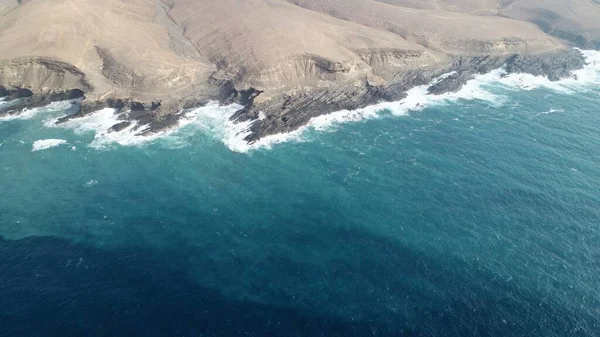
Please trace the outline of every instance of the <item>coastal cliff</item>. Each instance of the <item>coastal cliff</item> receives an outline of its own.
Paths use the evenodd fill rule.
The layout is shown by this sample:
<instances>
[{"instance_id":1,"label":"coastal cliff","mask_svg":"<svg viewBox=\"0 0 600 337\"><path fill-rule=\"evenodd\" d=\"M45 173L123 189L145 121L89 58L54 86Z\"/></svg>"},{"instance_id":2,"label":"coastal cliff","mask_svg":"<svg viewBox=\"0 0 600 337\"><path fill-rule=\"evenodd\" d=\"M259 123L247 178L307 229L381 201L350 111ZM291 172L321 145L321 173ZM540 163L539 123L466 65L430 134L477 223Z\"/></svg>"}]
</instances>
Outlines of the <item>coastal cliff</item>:
<instances>
[{"instance_id":1,"label":"coastal cliff","mask_svg":"<svg viewBox=\"0 0 600 337\"><path fill-rule=\"evenodd\" d=\"M18 115L25 109L40 107L56 101L71 101L73 106L68 115L57 119L58 124L108 108L114 109L119 121L109 131L120 132L134 123L139 136L154 134L177 126L187 111L214 101L224 104L238 104L241 108L230 117L233 122L252 122L245 141L254 142L265 136L293 131L308 123L311 118L339 110L351 110L383 102L401 100L411 88L429 84L429 94L438 95L459 90L473 76L501 68L507 73L524 73L546 77L553 81L572 76L572 72L583 67L585 58L571 46L576 43L566 35L553 34L561 22L583 10L571 7L561 15L524 15L531 12L519 3L502 3L495 9L472 4L463 8L454 6L454 0L443 0L440 8L415 7L411 1L374 2L367 0L323 0L251 0L194 1L188 0L129 0L91 1L76 4L65 1L32 0L14 5L0 14L0 84L0 116ZM593 28L600 24L581 21L588 25L577 31L594 41ZM537 0L540 10L552 6L545 0ZM600 13L600 9L592 6L585 10ZM76 17L97 18L82 21ZM123 31L136 32L125 37Z\"/></svg>"},{"instance_id":2,"label":"coastal cliff","mask_svg":"<svg viewBox=\"0 0 600 337\"><path fill-rule=\"evenodd\" d=\"M281 93L265 99L260 99L263 91L252 88L237 90L231 81L219 82L215 81L211 96L190 98L176 102L138 102L131 98L109 98L81 101L84 95L83 91L77 89L35 94L27 89L7 89L0 86L0 94L8 104L0 109L0 116L4 115L17 114L24 109L43 106L55 101L72 100L76 111L58 119L56 123L61 124L75 118L83 117L105 108L112 108L122 121L111 127L109 131L118 132L129 126L132 122L145 127L139 132L140 136L157 133L176 126L187 110L204 105L212 100L225 104L236 104L243 106L230 119L235 122L253 121L249 131L252 132L244 139L250 143L254 142L265 136L293 131L308 123L311 118L339 110L351 110L383 102L396 101L404 98L407 91L416 86L431 84L428 90L430 94L437 95L460 90L464 84L478 74L483 74L502 67L508 73L524 73L545 77L554 81L573 76L572 71L583 68L585 62L581 53L574 49L562 49L542 54L530 55L513 54L502 56L455 57L445 64L434 67L410 70L396 74L388 81L368 76L353 83L340 83L324 88L309 88L299 91Z\"/></svg>"},{"instance_id":3,"label":"coastal cliff","mask_svg":"<svg viewBox=\"0 0 600 337\"><path fill-rule=\"evenodd\" d=\"M265 136L293 131L306 124L311 118L339 110L351 110L387 101L396 101L404 98L406 91L416 86L430 84L429 93L435 95L458 91L469 80L477 74L483 74L504 67L507 73L525 73L545 77L554 81L572 76L572 71L581 69L586 62L579 51L572 49L564 49L537 55L521 55L515 54L504 56L457 57L443 66L426 69L411 70L398 74L389 82L372 83L368 78L351 86L342 86L312 90L290 94L282 94L265 101L253 102L237 112L231 119L238 121L256 120L251 127L251 134L246 137L247 142L253 142ZM446 74L451 74L434 83L432 82ZM261 111L263 118L258 119Z\"/></svg>"}]
</instances>

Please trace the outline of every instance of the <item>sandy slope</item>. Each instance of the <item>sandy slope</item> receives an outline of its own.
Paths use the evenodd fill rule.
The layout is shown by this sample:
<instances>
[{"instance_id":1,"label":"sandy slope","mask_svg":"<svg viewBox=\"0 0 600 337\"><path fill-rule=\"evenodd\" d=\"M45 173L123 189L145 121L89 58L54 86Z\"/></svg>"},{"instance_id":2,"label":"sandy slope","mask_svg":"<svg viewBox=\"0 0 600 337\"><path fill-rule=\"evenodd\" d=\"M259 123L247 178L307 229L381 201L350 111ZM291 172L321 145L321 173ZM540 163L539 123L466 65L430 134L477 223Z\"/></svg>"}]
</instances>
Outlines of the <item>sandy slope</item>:
<instances>
[{"instance_id":1,"label":"sandy slope","mask_svg":"<svg viewBox=\"0 0 600 337\"><path fill-rule=\"evenodd\" d=\"M426 0L64 0L28 0L18 4L16 0L0 0L0 85L28 86L35 91L76 87L85 88L89 96L100 97L109 95L146 100L156 99L173 100L199 95L223 80L231 80L239 88L253 86L266 91L265 95L301 90L307 87L326 87L332 84L361 82L382 83L401 71L445 64L455 55L520 54L538 53L564 47L565 43L543 31L571 40L595 41L600 27L600 7L591 0Z\"/></svg>"},{"instance_id":2,"label":"sandy slope","mask_svg":"<svg viewBox=\"0 0 600 337\"><path fill-rule=\"evenodd\" d=\"M419 56L415 59L404 59L400 56L387 62L390 67L399 66L411 67L429 64L444 59L443 55L391 33L336 19L330 16L303 9L280 0L208 0L204 1L177 0L170 12L172 19L184 28L185 35L196 47L200 53L222 69L223 76L234 79L243 86L253 86L273 90L308 85L320 85L328 81L344 81L366 76L372 72L370 61L365 62L363 55L369 51L378 54L394 51L416 51Z\"/></svg>"},{"instance_id":3,"label":"sandy slope","mask_svg":"<svg viewBox=\"0 0 600 337\"><path fill-rule=\"evenodd\" d=\"M581 47L600 49L600 2L587 0L555 0L521 1L516 0L502 7L500 13L501 15L519 20L523 20L535 23L548 33L568 40Z\"/></svg>"},{"instance_id":4,"label":"sandy slope","mask_svg":"<svg viewBox=\"0 0 600 337\"><path fill-rule=\"evenodd\" d=\"M363 25L393 32L410 40L415 41L432 49L452 54L469 54L517 52L540 52L550 50L558 47L559 43L552 38L542 33L539 28L531 24L500 17L472 15L456 12L434 9L417 9L398 6L370 0L303 0L288 0L305 8L331 14L339 18L359 23Z\"/></svg>"},{"instance_id":5,"label":"sandy slope","mask_svg":"<svg viewBox=\"0 0 600 337\"><path fill-rule=\"evenodd\" d=\"M376 1L393 5L417 9L433 9L487 16L500 16L533 23L549 34L565 39L581 47L600 48L600 1L594 0L423 0L376 0Z\"/></svg>"},{"instance_id":6,"label":"sandy slope","mask_svg":"<svg viewBox=\"0 0 600 337\"><path fill-rule=\"evenodd\" d=\"M75 66L84 73L97 94L116 92L138 96L175 96L189 94L194 86L204 84L213 68L211 64L187 57L182 52L180 56L171 48L168 28L154 21L158 8L153 0L33 0L4 15L0 21L0 59L20 59L36 56L63 61ZM46 76L54 76L50 72L23 84L30 85L35 89L46 88ZM18 83L18 76L9 75L20 70L0 65L4 77Z\"/></svg>"},{"instance_id":7,"label":"sandy slope","mask_svg":"<svg viewBox=\"0 0 600 337\"><path fill-rule=\"evenodd\" d=\"M19 4L17 1L18 0L0 0L0 15L3 15L16 8Z\"/></svg>"}]
</instances>

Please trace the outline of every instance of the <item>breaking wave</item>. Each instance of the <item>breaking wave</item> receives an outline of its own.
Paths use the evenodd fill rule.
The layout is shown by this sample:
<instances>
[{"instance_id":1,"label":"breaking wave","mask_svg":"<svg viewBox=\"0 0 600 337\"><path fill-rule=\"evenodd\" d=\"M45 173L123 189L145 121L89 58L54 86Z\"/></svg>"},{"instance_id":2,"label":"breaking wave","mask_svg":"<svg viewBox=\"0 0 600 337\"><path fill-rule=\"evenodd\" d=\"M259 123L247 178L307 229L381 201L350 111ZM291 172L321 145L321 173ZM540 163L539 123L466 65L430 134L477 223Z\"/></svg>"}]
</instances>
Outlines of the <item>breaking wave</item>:
<instances>
[{"instance_id":1,"label":"breaking wave","mask_svg":"<svg viewBox=\"0 0 600 337\"><path fill-rule=\"evenodd\" d=\"M111 108L106 108L80 118L75 118L61 124L56 125L56 119L53 118L46 120L45 125L49 127L72 129L76 134L80 135L92 132L94 133L94 138L90 145L92 148L103 149L108 148L117 144L125 146L138 145L148 142L156 138L151 136L146 137L136 136L146 128L134 123L119 132L110 132L109 129L114 125L123 121L118 119L119 115L115 113L115 110Z\"/></svg>"},{"instance_id":2,"label":"breaking wave","mask_svg":"<svg viewBox=\"0 0 600 337\"><path fill-rule=\"evenodd\" d=\"M112 109L104 109L84 117L71 120L58 126L54 124L54 120L47 120L47 126L73 129L75 133L94 132L95 136L90 146L101 149L117 144L128 146L146 144L157 139L166 139L174 148L188 145L185 139L186 130L200 130L221 142L233 151L244 153L258 149L267 149L276 144L293 141L300 142L307 140L307 130L325 131L334 130L337 125L379 118L390 115L401 116L433 106L455 102L461 100L479 100L495 106L500 106L506 102L507 97L497 93L497 87L510 90L529 90L544 88L564 93L572 93L591 89L592 85L600 83L600 51L581 50L586 60L586 67L575 72L573 77L553 82L545 77L526 74L509 74L503 69L497 69L485 74L477 75L456 92L437 95L428 94L429 87L441 78L429 84L415 87L408 91L404 99L394 102L385 102L360 109L339 111L312 118L308 124L292 132L268 136L250 144L244 140L249 134L253 121L235 123L229 119L241 106L233 104L223 107L216 102L188 111L177 127L149 136L138 135L146 126L134 124L119 132L109 132L108 128L121 121ZM26 119L38 113L40 109L33 109L15 118ZM59 105L54 109L65 106Z\"/></svg>"},{"instance_id":3,"label":"breaking wave","mask_svg":"<svg viewBox=\"0 0 600 337\"><path fill-rule=\"evenodd\" d=\"M28 109L24 109L21 113L13 115L4 116L0 117L0 122L4 121L19 120L26 120L31 119L41 113L45 114L67 110L72 106L72 101L61 101L57 102L54 102L46 106L37 108ZM0 108L3 104L10 105L10 103L0 101Z\"/></svg>"},{"instance_id":4,"label":"breaking wave","mask_svg":"<svg viewBox=\"0 0 600 337\"><path fill-rule=\"evenodd\" d=\"M32 148L32 152L43 150L58 146L67 143L67 141L62 139L45 139L41 140L38 140L33 143Z\"/></svg>"},{"instance_id":5,"label":"breaking wave","mask_svg":"<svg viewBox=\"0 0 600 337\"><path fill-rule=\"evenodd\" d=\"M436 80L429 84L415 87L408 91L405 98L396 102L386 102L360 109L339 111L312 118L308 124L293 132L273 135L265 137L254 143L248 144L244 139L247 135L251 122L235 124L230 121L227 115L223 117L222 113L215 110L208 114L204 109L201 113L195 114L196 123L205 127L209 125L214 129L221 129L220 138L232 151L245 152L262 148L269 148L278 143L293 141L304 141L307 130L325 131L334 130L336 125L347 123L379 118L389 115L400 116L408 115L412 111L418 111L435 105L446 104L462 100L479 100L495 106L499 106L506 103L507 97L494 93L492 89L499 86L505 89L514 90L529 90L544 88L564 93L571 93L590 90L596 84L600 83L600 51L581 50L586 60L586 67L574 72L572 77L553 82L543 76L536 76L528 74L509 74L503 69L497 69L485 74L477 75L469 81L457 92L438 95L431 95L427 93L430 86L442 78ZM236 112L234 108L231 113Z\"/></svg>"}]
</instances>

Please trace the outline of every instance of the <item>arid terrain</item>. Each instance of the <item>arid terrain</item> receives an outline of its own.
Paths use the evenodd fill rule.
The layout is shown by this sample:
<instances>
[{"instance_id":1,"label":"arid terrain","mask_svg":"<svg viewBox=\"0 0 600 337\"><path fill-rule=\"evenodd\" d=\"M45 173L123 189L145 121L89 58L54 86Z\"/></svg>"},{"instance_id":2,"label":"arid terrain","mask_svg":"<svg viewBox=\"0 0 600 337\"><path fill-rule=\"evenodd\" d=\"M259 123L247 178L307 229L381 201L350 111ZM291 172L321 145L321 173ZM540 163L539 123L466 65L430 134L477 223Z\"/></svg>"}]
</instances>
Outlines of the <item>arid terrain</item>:
<instances>
[{"instance_id":1,"label":"arid terrain","mask_svg":"<svg viewBox=\"0 0 600 337\"><path fill-rule=\"evenodd\" d=\"M590 0L280 0L0 0L0 83L9 99L19 99L20 103L0 113L16 113L23 107L47 104L50 100L79 97L68 90L79 89L87 96L83 106L71 119L109 105L124 113L130 110L139 112L124 114L123 119L143 119L153 132L175 124L180 111L213 100L229 103L236 102L245 106L233 117L241 120L256 119L262 111L268 118L255 123L250 141L269 134L294 130L316 115L344 108L354 108L381 101L398 99L412 86L426 83L443 73L456 70L459 74L436 88L436 93L455 90L473 74L497 68L509 63L514 70L548 76L552 79L568 76L569 71L582 66L581 57L569 47L600 48L600 3Z\"/></svg>"}]
</instances>

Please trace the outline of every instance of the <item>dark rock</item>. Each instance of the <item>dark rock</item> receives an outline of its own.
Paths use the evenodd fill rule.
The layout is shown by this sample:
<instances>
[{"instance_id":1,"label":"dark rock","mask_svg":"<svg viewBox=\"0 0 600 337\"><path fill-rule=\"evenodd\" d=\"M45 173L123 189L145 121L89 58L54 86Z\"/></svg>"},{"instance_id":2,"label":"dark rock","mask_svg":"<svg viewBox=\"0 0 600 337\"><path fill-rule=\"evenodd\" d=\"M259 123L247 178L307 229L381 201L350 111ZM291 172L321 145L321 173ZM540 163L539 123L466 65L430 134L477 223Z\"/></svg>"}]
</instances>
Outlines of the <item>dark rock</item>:
<instances>
[{"instance_id":1,"label":"dark rock","mask_svg":"<svg viewBox=\"0 0 600 337\"><path fill-rule=\"evenodd\" d=\"M50 94L48 100L52 101L53 102L71 100L82 98L84 97L84 92L81 90L77 89L74 89L65 91L61 92L58 92Z\"/></svg>"},{"instance_id":2,"label":"dark rock","mask_svg":"<svg viewBox=\"0 0 600 337\"><path fill-rule=\"evenodd\" d=\"M150 110L153 111L157 109L161 106L162 101L157 101L159 102L151 102L151 105Z\"/></svg>"},{"instance_id":3,"label":"dark rock","mask_svg":"<svg viewBox=\"0 0 600 337\"><path fill-rule=\"evenodd\" d=\"M106 107L112 108L118 110L120 110L126 107L128 102L126 100L120 99L116 99L109 98L106 102Z\"/></svg>"},{"instance_id":4,"label":"dark rock","mask_svg":"<svg viewBox=\"0 0 600 337\"><path fill-rule=\"evenodd\" d=\"M76 89L62 91L58 91L46 94L44 93L34 94L29 90L20 88L9 92L8 98L6 99L10 104L0 109L0 114L4 115L9 114L13 115L18 114L26 108L35 108L42 107L54 102L71 100L72 101L84 98L83 91Z\"/></svg>"},{"instance_id":5,"label":"dark rock","mask_svg":"<svg viewBox=\"0 0 600 337\"><path fill-rule=\"evenodd\" d=\"M536 55L515 55L506 62L506 71L509 73L526 73L538 76L544 76L553 81L559 80L563 78L571 76L573 71L583 68L585 64L585 60L581 52L575 49L564 49L558 51Z\"/></svg>"},{"instance_id":6,"label":"dark rock","mask_svg":"<svg viewBox=\"0 0 600 337\"><path fill-rule=\"evenodd\" d=\"M368 81L364 87L333 87L327 90L320 89L293 95L281 95L261 104L249 104L235 113L232 119L239 122L255 120L250 129L251 133L245 140L252 142L269 135L293 131L306 124L313 117L345 109L352 110L385 101L396 101L402 99L410 88L435 82L429 87L428 92L437 95L460 90L464 84L478 74L483 74L504 66L508 73L527 73L548 77L551 81L571 76L572 71L584 67L584 58L578 50L566 49L548 53L533 55L481 56L457 57L445 68L411 70L399 74L388 84L381 86L371 86ZM264 112L266 118L258 120L259 111Z\"/></svg>"},{"instance_id":7,"label":"dark rock","mask_svg":"<svg viewBox=\"0 0 600 337\"><path fill-rule=\"evenodd\" d=\"M128 127L133 123L129 121L123 121L125 122L121 122L114 125L108 129L108 132L119 132Z\"/></svg>"},{"instance_id":8,"label":"dark rock","mask_svg":"<svg viewBox=\"0 0 600 337\"><path fill-rule=\"evenodd\" d=\"M238 121L256 120L250 127L251 134L246 139L249 143L269 135L293 131L307 124L311 118L330 112L348 109L355 109L388 100L399 100L406 96L403 90L399 90L398 86L381 87L364 85L366 86L341 87L337 90L333 89L327 90L320 89L294 95L284 94L274 98L264 103L247 106L237 111L232 118ZM266 118L258 121L259 111L265 112Z\"/></svg>"},{"instance_id":9,"label":"dark rock","mask_svg":"<svg viewBox=\"0 0 600 337\"><path fill-rule=\"evenodd\" d=\"M14 107L14 105L9 102L9 104L8 105L4 105L1 107L0 108L0 117L12 116L17 115L22 111L22 109L18 109Z\"/></svg>"},{"instance_id":10,"label":"dark rock","mask_svg":"<svg viewBox=\"0 0 600 337\"><path fill-rule=\"evenodd\" d=\"M33 92L31 90L23 88L19 88L9 93L7 101L8 99L8 101L17 99L26 98L33 96Z\"/></svg>"},{"instance_id":11,"label":"dark rock","mask_svg":"<svg viewBox=\"0 0 600 337\"><path fill-rule=\"evenodd\" d=\"M220 102L225 102L234 100L237 96L238 95L238 91L235 87L232 81L224 81L217 86L219 86L219 90L217 98Z\"/></svg>"},{"instance_id":12,"label":"dark rock","mask_svg":"<svg viewBox=\"0 0 600 337\"><path fill-rule=\"evenodd\" d=\"M456 72L442 79L438 82L432 85L428 89L428 94L438 95L450 92L456 92L461 89L464 84L471 78L472 74L464 73L460 73Z\"/></svg>"},{"instance_id":13,"label":"dark rock","mask_svg":"<svg viewBox=\"0 0 600 337\"><path fill-rule=\"evenodd\" d=\"M258 90L254 88L251 87L245 90L240 90L239 95L238 103L245 106L252 103L256 97L258 97L263 91Z\"/></svg>"},{"instance_id":14,"label":"dark rock","mask_svg":"<svg viewBox=\"0 0 600 337\"><path fill-rule=\"evenodd\" d=\"M76 99L85 97L85 92L79 89L72 89L71 91L70 89L69 99Z\"/></svg>"},{"instance_id":15,"label":"dark rock","mask_svg":"<svg viewBox=\"0 0 600 337\"><path fill-rule=\"evenodd\" d=\"M83 102L75 113L59 118L55 124L61 124L75 118L80 118L105 108L110 108L115 109L115 113L122 122L117 123L107 130L110 132L119 132L136 122L138 126L136 128L146 127L138 135L145 135L159 132L178 124L184 109L181 107L186 103L190 109L206 103L197 99L189 99L185 103L175 104L164 104L160 101L146 104L128 99L109 98L90 102ZM129 109L125 113L123 109Z\"/></svg>"},{"instance_id":16,"label":"dark rock","mask_svg":"<svg viewBox=\"0 0 600 337\"><path fill-rule=\"evenodd\" d=\"M4 86L0 86L0 98L5 97L10 95L9 91L7 89L6 90Z\"/></svg>"},{"instance_id":17,"label":"dark rock","mask_svg":"<svg viewBox=\"0 0 600 337\"><path fill-rule=\"evenodd\" d=\"M204 106L210 102L207 100L193 98L189 98L178 103L181 108L181 110L188 110L203 106Z\"/></svg>"},{"instance_id":18,"label":"dark rock","mask_svg":"<svg viewBox=\"0 0 600 337\"><path fill-rule=\"evenodd\" d=\"M58 118L55 124L59 125L67 122L72 119L84 117L92 113L103 109L109 107L115 107L115 100L108 99L106 100L90 101L76 102L74 105L76 106L76 110L74 113Z\"/></svg>"},{"instance_id":19,"label":"dark rock","mask_svg":"<svg viewBox=\"0 0 600 337\"><path fill-rule=\"evenodd\" d=\"M181 116L180 114L174 114L159 118L155 118L150 120L142 124L147 126L145 129L136 135L139 136L147 136L161 132L176 127L179 123Z\"/></svg>"},{"instance_id":20,"label":"dark rock","mask_svg":"<svg viewBox=\"0 0 600 337\"><path fill-rule=\"evenodd\" d=\"M454 73L445 77L428 88L428 93L437 95L460 90L466 82L473 78L474 75L487 73L493 70L504 66L507 73L525 73L540 76L544 76L553 81L556 81L571 76L572 72L581 68L586 64L583 56L578 50L572 49L564 49L556 51L541 54L523 55L514 54L504 58L500 57L493 58L488 56L467 58L460 57L455 61L450 69Z\"/></svg>"},{"instance_id":21,"label":"dark rock","mask_svg":"<svg viewBox=\"0 0 600 337\"><path fill-rule=\"evenodd\" d=\"M245 122L245 121L258 119L259 115L259 111L255 109L254 110L252 105L248 105L246 106L245 106L241 109L237 110L230 118L230 120L240 122Z\"/></svg>"},{"instance_id":22,"label":"dark rock","mask_svg":"<svg viewBox=\"0 0 600 337\"><path fill-rule=\"evenodd\" d=\"M457 57L453 62L450 68L446 69L445 73L451 73L448 75L440 76L438 81L437 81L428 88L428 94L438 95L451 92L457 92L470 80L477 74L484 74L501 67L506 63L507 57L478 56L476 57ZM431 81L435 81L434 77Z\"/></svg>"},{"instance_id":23,"label":"dark rock","mask_svg":"<svg viewBox=\"0 0 600 337\"><path fill-rule=\"evenodd\" d=\"M370 81L366 78L364 83L332 83L329 88L316 88L298 92L273 95L270 99L259 102L255 100L263 91L251 87L240 90L236 89L232 81L213 79L214 92L202 98L190 97L182 101L163 104L159 101L146 104L128 99L109 99L93 102L84 102L76 113L61 118L56 123L62 123L73 118L81 117L106 107L114 108L118 114L124 109L128 111L119 115L120 122L110 128L110 132L118 132L135 122L141 130L137 135L144 136L149 135L175 127L183 115L183 111L203 105L210 99L216 99L223 104L237 103L244 106L233 114L231 120L238 122L254 121L250 127L251 132L245 141L252 142L269 135L293 131L307 124L311 118L336 111L356 109L386 101L398 101L406 96L406 91L416 86L430 84L428 92L435 95L459 91L473 76L504 67L508 73L528 73L557 80L571 75L572 71L583 67L584 59L580 52L573 50L562 50L549 53L533 55L479 56L467 56L457 57L443 66L428 68L413 69L389 75L385 81ZM324 65L336 71L335 65ZM70 93L76 97L80 93ZM265 118L259 118L262 112Z\"/></svg>"},{"instance_id":24,"label":"dark rock","mask_svg":"<svg viewBox=\"0 0 600 337\"><path fill-rule=\"evenodd\" d=\"M71 120L72 119L83 117L87 115L87 114L84 113L82 108L80 106L78 110L78 111L72 114L71 114L58 118L55 124L58 125L65 123Z\"/></svg>"},{"instance_id":25,"label":"dark rock","mask_svg":"<svg viewBox=\"0 0 600 337\"><path fill-rule=\"evenodd\" d=\"M132 103L131 101L130 107L131 111L145 111L145 107L143 103L133 101Z\"/></svg>"}]
</instances>

